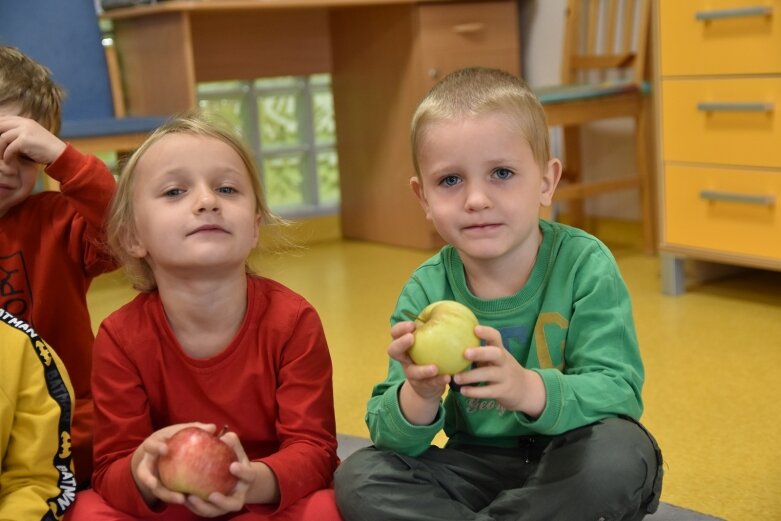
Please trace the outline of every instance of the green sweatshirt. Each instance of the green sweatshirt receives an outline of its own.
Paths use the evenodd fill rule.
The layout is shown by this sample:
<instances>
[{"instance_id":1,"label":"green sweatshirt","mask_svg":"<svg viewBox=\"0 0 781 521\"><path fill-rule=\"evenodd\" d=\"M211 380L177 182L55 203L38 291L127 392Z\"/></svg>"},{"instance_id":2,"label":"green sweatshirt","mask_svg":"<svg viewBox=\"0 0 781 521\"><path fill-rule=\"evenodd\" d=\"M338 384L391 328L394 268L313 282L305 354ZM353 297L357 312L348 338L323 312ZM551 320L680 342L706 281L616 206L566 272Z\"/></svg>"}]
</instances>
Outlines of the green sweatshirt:
<instances>
[{"instance_id":1,"label":"green sweatshirt","mask_svg":"<svg viewBox=\"0 0 781 521\"><path fill-rule=\"evenodd\" d=\"M642 412L641 391L644 375L633 319L630 298L613 256L598 239L578 229L540 220L543 238L534 267L526 284L517 294L489 301L476 297L467 288L463 265L456 249L448 245L416 269L402 290L391 320L392 324L408 319L403 311L417 314L431 302L446 299L459 301L472 309L481 324L500 330L504 345L521 365L540 373L546 389L547 403L541 415L534 420L523 413L504 410L494 399L469 399L452 390L448 392L433 423L426 426L413 426L404 417L399 407L398 392L405 379L401 364L391 358L387 379L375 386L368 404L366 419L372 440L377 447L415 456L420 455L429 447L435 435L444 428L450 448L468 445L515 447L519 436L536 434L555 435L619 414L639 419Z\"/></svg>"}]
</instances>

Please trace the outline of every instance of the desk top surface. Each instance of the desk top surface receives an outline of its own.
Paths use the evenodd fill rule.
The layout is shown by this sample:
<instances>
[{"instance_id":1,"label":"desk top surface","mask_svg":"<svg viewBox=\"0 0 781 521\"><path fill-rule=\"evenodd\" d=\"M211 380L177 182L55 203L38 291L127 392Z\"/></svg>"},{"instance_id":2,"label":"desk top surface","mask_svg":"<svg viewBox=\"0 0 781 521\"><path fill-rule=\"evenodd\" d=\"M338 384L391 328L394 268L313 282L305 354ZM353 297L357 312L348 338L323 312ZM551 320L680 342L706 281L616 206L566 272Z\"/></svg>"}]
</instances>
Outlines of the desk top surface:
<instances>
[{"instance_id":1,"label":"desk top surface","mask_svg":"<svg viewBox=\"0 0 781 521\"><path fill-rule=\"evenodd\" d=\"M262 10L306 8L315 8L352 7L399 4L444 3L453 3L458 0L171 0L154 3L108 10L100 14L101 18L112 19L120 19L140 17L169 12L212 11L241 10Z\"/></svg>"}]
</instances>

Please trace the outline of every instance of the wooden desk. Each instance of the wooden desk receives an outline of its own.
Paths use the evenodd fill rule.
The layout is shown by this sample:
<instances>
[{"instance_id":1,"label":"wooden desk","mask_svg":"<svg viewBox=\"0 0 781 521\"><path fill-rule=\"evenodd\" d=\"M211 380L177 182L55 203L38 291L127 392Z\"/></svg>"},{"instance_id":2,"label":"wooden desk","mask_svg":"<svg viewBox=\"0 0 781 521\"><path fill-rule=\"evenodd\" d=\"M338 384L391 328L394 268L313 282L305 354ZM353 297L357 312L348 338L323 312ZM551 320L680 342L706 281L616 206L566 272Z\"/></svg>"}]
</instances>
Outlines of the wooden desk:
<instances>
[{"instance_id":1,"label":"wooden desk","mask_svg":"<svg viewBox=\"0 0 781 521\"><path fill-rule=\"evenodd\" d=\"M196 82L331 72L332 78L340 171L342 232L344 237L423 249L437 248L442 242L424 216L407 183L414 172L409 141L410 119L419 100L440 77L458 68L476 65L500 68L520 74L520 43L516 0L464 1L366 0L174 0L153 5L111 10L103 16L112 20L124 78L128 114L141 115L178 112L196 106Z\"/></svg>"}]
</instances>

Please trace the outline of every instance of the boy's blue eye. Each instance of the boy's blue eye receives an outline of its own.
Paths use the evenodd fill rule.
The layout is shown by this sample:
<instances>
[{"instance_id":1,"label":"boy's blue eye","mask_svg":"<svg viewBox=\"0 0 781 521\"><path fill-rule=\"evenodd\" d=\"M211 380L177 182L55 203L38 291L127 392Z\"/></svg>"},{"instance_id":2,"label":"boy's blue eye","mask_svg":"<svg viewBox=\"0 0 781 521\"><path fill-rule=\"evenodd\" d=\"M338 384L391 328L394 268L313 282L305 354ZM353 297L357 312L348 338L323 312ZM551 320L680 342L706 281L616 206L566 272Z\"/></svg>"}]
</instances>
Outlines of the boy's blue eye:
<instances>
[{"instance_id":1,"label":"boy's blue eye","mask_svg":"<svg viewBox=\"0 0 781 521\"><path fill-rule=\"evenodd\" d=\"M445 186L453 186L457 185L460 181L459 177L455 175L447 175L441 179L440 184L444 185Z\"/></svg>"},{"instance_id":2,"label":"boy's blue eye","mask_svg":"<svg viewBox=\"0 0 781 521\"><path fill-rule=\"evenodd\" d=\"M494 171L494 176L498 178L499 179L505 180L511 178L514 174L511 170L504 168L499 168Z\"/></svg>"}]
</instances>

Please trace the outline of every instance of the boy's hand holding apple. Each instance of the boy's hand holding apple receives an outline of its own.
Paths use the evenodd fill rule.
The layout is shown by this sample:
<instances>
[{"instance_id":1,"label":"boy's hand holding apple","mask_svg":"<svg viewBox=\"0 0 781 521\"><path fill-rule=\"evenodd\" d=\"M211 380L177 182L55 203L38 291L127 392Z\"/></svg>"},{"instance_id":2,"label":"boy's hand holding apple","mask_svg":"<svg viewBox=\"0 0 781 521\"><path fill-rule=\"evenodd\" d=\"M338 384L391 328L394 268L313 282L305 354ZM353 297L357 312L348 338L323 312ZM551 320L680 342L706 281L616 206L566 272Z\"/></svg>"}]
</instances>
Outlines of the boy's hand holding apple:
<instances>
[{"instance_id":1,"label":"boy's hand holding apple","mask_svg":"<svg viewBox=\"0 0 781 521\"><path fill-rule=\"evenodd\" d=\"M424 365L416 365L409 355L409 351L414 342L415 323L410 321L396 323L391 329L391 335L393 339L387 350L390 357L398 361L403 367L407 380L421 398L439 400L450 380L450 375L440 375L437 366L432 364Z\"/></svg>"},{"instance_id":2,"label":"boy's hand holding apple","mask_svg":"<svg viewBox=\"0 0 781 521\"><path fill-rule=\"evenodd\" d=\"M466 350L464 356L475 364L476 368L454 375L454 382L460 386L460 392L465 397L479 399L494 399L504 408L510 411L518 411L536 419L546 407L546 391L541 377L537 372L524 368L503 345L500 332L494 328L485 326L477 326L476 334L485 341L485 345L477 349L471 348Z\"/></svg>"},{"instance_id":3,"label":"boy's hand holding apple","mask_svg":"<svg viewBox=\"0 0 781 521\"><path fill-rule=\"evenodd\" d=\"M416 316L410 316L416 321L400 322L392 327L391 334L394 339L388 349L389 355L401 363L407 379L400 391L399 401L405 418L413 424L423 425L430 424L436 416L440 399L452 375L465 369L472 363L462 355L467 348L479 346L480 342L473 332L478 321L467 307L454 301L439 301L430 304Z\"/></svg>"}]
</instances>

